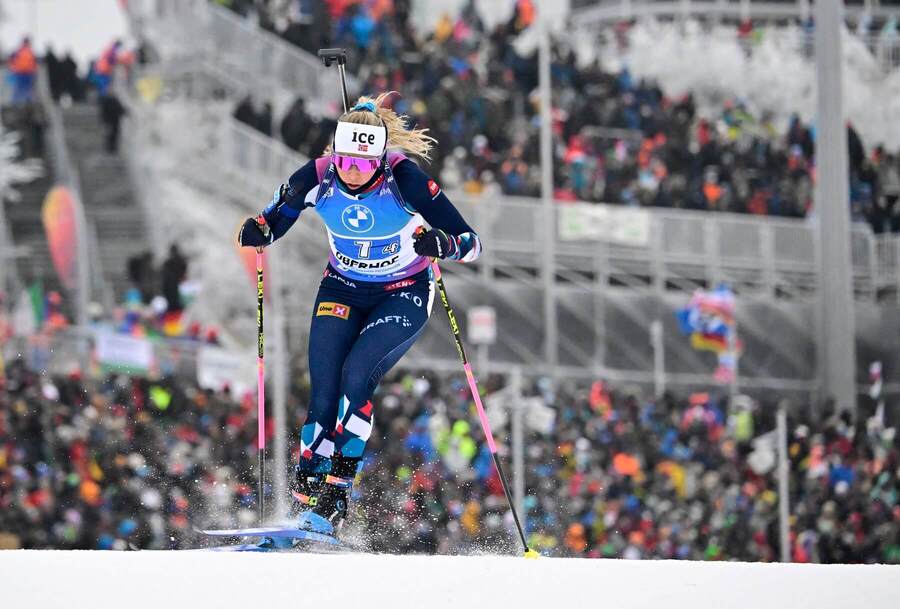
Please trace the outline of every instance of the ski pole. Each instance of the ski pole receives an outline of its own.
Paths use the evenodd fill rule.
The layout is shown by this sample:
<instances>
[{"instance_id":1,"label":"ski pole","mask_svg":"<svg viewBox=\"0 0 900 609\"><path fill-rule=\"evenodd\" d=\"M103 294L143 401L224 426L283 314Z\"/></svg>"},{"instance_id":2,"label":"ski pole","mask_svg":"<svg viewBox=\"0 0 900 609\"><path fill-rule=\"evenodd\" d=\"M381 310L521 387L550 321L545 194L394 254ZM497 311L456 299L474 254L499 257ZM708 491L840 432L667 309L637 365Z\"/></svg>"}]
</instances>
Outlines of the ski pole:
<instances>
[{"instance_id":1,"label":"ski pole","mask_svg":"<svg viewBox=\"0 0 900 609\"><path fill-rule=\"evenodd\" d=\"M326 68L330 68L333 63L337 63L340 77L343 107L346 114L350 106L346 83L345 64L346 66L347 51L343 48L328 48L326 49L319 49L317 53L322 60Z\"/></svg>"},{"instance_id":2,"label":"ski pole","mask_svg":"<svg viewBox=\"0 0 900 609\"><path fill-rule=\"evenodd\" d=\"M264 279L263 272L264 258L263 247L257 247L256 258L257 282L257 335L258 357L257 368L258 424L258 504L260 525L263 524L265 512L265 451L266 447L265 428L264 339L263 311L264 297ZM266 237L269 233L269 228L263 215L259 215L256 219L257 225Z\"/></svg>"},{"instance_id":3,"label":"ski pole","mask_svg":"<svg viewBox=\"0 0 900 609\"><path fill-rule=\"evenodd\" d=\"M519 535L524 548L524 557L529 558L537 558L540 554L528 547L526 539L499 458L491 429L484 410L474 376L466 355L459 328L455 315L449 302L439 266L436 260L432 260L431 265L442 303L447 314L456 345L459 357L463 365L470 390L475 402L481 424L509 506L512 512Z\"/></svg>"}]
</instances>

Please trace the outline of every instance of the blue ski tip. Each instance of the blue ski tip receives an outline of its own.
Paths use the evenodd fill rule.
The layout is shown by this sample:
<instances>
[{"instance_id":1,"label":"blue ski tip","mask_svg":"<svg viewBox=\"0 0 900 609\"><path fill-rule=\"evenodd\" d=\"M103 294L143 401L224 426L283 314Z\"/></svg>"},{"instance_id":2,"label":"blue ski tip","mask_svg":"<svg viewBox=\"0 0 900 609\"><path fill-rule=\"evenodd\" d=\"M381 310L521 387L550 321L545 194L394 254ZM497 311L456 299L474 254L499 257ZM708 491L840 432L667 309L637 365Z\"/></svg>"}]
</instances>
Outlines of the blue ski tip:
<instances>
[{"instance_id":1,"label":"blue ski tip","mask_svg":"<svg viewBox=\"0 0 900 609\"><path fill-rule=\"evenodd\" d=\"M299 514L297 527L299 529L321 534L332 536L334 535L334 529L332 524L325 518L313 512L310 511Z\"/></svg>"},{"instance_id":2,"label":"blue ski tip","mask_svg":"<svg viewBox=\"0 0 900 609\"><path fill-rule=\"evenodd\" d=\"M198 550L199 551L228 552L254 552L261 553L273 551L273 548L264 547L257 544L240 544L236 545L232 545L215 547Z\"/></svg>"}]
</instances>

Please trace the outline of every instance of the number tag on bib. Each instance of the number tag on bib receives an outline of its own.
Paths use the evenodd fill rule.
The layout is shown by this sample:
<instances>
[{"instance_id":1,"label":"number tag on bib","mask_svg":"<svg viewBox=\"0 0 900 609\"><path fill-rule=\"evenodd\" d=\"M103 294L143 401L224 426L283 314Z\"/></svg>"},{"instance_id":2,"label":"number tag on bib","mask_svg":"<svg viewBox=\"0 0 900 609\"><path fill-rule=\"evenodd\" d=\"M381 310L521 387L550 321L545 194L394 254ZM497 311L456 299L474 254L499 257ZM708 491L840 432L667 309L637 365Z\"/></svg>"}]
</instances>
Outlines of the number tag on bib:
<instances>
[{"instance_id":1,"label":"number tag on bib","mask_svg":"<svg viewBox=\"0 0 900 609\"><path fill-rule=\"evenodd\" d=\"M400 236L394 236L387 239L359 239L338 237L334 236L337 252L348 258L362 261L367 260L382 260L396 256L399 252L400 248Z\"/></svg>"}]
</instances>

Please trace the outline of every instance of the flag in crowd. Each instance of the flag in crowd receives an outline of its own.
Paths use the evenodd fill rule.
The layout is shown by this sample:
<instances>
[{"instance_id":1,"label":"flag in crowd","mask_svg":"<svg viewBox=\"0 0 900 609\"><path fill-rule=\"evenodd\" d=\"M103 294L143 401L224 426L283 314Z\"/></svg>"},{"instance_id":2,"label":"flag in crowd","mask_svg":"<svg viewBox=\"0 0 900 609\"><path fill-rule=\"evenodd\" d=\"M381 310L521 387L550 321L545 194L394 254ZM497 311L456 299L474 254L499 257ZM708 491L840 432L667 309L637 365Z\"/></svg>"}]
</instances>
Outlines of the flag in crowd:
<instances>
[{"instance_id":1,"label":"flag in crowd","mask_svg":"<svg viewBox=\"0 0 900 609\"><path fill-rule=\"evenodd\" d=\"M676 313L680 328L683 334L690 337L692 348L702 351L711 351L718 356L718 364L713 377L720 383L728 383L734 380L737 369L737 359L741 349L741 344L737 337L735 314L735 294L727 285L721 284L711 291L696 290L687 305Z\"/></svg>"}]
</instances>

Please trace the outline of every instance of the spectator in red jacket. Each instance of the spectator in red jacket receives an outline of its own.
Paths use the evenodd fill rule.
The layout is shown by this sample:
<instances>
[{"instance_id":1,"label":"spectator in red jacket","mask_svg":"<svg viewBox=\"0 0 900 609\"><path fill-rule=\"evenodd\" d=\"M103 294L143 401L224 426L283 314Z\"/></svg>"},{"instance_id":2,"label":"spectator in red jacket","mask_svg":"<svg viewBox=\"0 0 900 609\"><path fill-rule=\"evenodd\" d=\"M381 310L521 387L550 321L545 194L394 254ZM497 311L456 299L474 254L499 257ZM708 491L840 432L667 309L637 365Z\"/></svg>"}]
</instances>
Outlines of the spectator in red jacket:
<instances>
[{"instance_id":1,"label":"spectator in red jacket","mask_svg":"<svg viewBox=\"0 0 900 609\"><path fill-rule=\"evenodd\" d=\"M25 37L20 46L9 58L7 64L13 88L12 103L18 105L32 101L34 85L37 69L37 61L31 46L30 39Z\"/></svg>"}]
</instances>

